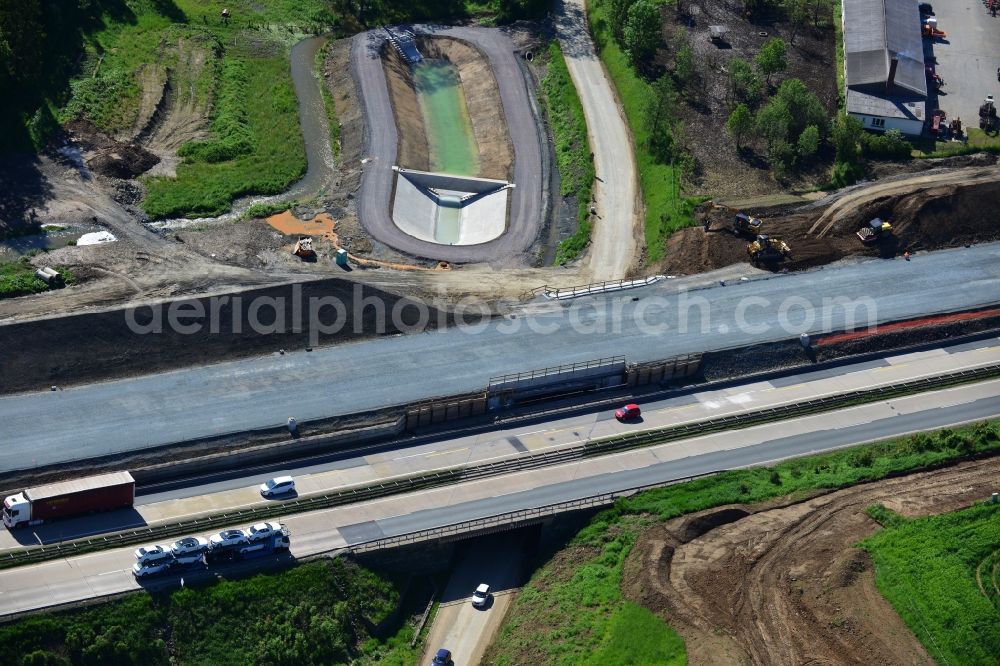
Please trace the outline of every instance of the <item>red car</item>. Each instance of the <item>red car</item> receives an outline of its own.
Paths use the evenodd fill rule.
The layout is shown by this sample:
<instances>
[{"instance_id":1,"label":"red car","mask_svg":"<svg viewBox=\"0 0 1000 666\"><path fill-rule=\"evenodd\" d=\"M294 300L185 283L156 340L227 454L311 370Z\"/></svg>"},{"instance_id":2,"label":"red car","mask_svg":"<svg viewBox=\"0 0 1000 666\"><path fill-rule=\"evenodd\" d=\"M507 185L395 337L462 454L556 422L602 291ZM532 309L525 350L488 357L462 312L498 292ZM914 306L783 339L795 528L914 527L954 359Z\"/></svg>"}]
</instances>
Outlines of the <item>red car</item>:
<instances>
[{"instance_id":1,"label":"red car","mask_svg":"<svg viewBox=\"0 0 1000 666\"><path fill-rule=\"evenodd\" d=\"M639 417L641 412L640 407L636 404L630 403L615 411L615 417L620 421L630 420Z\"/></svg>"}]
</instances>

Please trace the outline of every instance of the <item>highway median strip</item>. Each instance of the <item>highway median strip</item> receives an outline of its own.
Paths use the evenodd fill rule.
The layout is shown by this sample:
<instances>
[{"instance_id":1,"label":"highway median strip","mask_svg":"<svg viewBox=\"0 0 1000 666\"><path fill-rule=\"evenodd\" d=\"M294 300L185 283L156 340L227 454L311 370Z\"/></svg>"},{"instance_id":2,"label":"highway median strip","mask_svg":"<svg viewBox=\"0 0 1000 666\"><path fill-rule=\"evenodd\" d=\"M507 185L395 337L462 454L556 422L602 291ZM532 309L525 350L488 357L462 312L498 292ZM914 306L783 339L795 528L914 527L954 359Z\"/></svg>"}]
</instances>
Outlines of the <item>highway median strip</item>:
<instances>
[{"instance_id":1,"label":"highway median strip","mask_svg":"<svg viewBox=\"0 0 1000 666\"><path fill-rule=\"evenodd\" d=\"M203 518L48 545L32 547L5 553L0 559L0 569L102 550L200 533L244 522L256 522L289 514L320 510L473 480L532 469L730 430L743 429L777 421L821 413L1000 377L1000 363L986 366L874 388L843 393L792 404L692 423L612 436L555 451L520 456L489 463L437 470L257 508L221 513Z\"/></svg>"}]
</instances>

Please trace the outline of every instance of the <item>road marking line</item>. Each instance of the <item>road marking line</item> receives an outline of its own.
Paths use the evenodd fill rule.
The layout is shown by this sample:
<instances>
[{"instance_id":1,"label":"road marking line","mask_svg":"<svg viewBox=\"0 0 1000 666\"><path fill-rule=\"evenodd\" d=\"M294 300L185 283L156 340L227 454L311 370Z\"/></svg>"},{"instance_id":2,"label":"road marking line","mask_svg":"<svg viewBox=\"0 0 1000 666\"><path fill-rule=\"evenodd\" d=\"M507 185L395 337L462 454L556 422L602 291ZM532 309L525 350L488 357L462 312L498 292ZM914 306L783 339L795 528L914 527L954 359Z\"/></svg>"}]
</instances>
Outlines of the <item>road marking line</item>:
<instances>
[{"instance_id":1,"label":"road marking line","mask_svg":"<svg viewBox=\"0 0 1000 666\"><path fill-rule=\"evenodd\" d=\"M467 447L456 449L450 449L443 451L434 452L425 454L425 457L431 457L445 455L458 452L470 450Z\"/></svg>"}]
</instances>

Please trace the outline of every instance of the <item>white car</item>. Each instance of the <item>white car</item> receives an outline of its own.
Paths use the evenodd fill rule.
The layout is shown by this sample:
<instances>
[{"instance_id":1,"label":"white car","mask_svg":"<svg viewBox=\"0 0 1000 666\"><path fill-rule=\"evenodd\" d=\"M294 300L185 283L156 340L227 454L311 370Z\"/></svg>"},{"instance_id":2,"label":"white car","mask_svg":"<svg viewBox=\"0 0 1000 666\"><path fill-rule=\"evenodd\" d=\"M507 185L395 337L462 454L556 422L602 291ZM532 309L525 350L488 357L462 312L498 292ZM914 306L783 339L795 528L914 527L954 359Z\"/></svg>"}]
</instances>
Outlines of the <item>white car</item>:
<instances>
[{"instance_id":1,"label":"white car","mask_svg":"<svg viewBox=\"0 0 1000 666\"><path fill-rule=\"evenodd\" d=\"M490 594L490 585L483 583L476 588L472 597L472 605L478 608L485 606Z\"/></svg>"},{"instance_id":2,"label":"white car","mask_svg":"<svg viewBox=\"0 0 1000 666\"><path fill-rule=\"evenodd\" d=\"M252 526L247 530L248 538L252 541L264 539L281 532L282 527L279 523L273 522L263 522Z\"/></svg>"},{"instance_id":3,"label":"white car","mask_svg":"<svg viewBox=\"0 0 1000 666\"><path fill-rule=\"evenodd\" d=\"M133 575L137 578L163 573L167 571L170 567L172 562L169 560L161 560L161 561L145 563L136 562L132 567Z\"/></svg>"},{"instance_id":4,"label":"white car","mask_svg":"<svg viewBox=\"0 0 1000 666\"><path fill-rule=\"evenodd\" d=\"M247 533L239 529L229 529L212 536L209 541L213 547L224 546L222 547L237 545L248 541Z\"/></svg>"},{"instance_id":5,"label":"white car","mask_svg":"<svg viewBox=\"0 0 1000 666\"><path fill-rule=\"evenodd\" d=\"M180 557L188 555L200 555L209 549L209 541L203 537L185 537L175 542L171 547L171 551L175 557Z\"/></svg>"},{"instance_id":6,"label":"white car","mask_svg":"<svg viewBox=\"0 0 1000 666\"><path fill-rule=\"evenodd\" d=\"M295 482L292 476L281 476L265 481L260 487L260 494L265 497L270 497L282 495L290 493L295 490Z\"/></svg>"},{"instance_id":7,"label":"white car","mask_svg":"<svg viewBox=\"0 0 1000 666\"><path fill-rule=\"evenodd\" d=\"M172 557L169 546L159 545L151 545L149 546L143 546L137 549L134 553L137 563L141 564L165 561L169 561Z\"/></svg>"}]
</instances>

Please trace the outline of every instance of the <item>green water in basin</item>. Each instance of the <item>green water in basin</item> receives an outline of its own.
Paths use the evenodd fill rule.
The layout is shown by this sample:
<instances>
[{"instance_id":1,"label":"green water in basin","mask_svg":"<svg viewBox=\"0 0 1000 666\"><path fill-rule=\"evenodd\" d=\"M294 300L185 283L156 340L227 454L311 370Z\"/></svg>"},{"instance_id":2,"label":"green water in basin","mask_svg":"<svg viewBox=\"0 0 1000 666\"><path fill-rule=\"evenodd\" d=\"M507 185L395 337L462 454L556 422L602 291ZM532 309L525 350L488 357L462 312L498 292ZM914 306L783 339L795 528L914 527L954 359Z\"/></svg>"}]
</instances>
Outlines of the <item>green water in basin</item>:
<instances>
[{"instance_id":1,"label":"green water in basin","mask_svg":"<svg viewBox=\"0 0 1000 666\"><path fill-rule=\"evenodd\" d=\"M413 75L424 120L430 151L430 171L475 176L478 168L478 153L458 71L454 65L443 59L425 59L413 66Z\"/></svg>"},{"instance_id":2,"label":"green water in basin","mask_svg":"<svg viewBox=\"0 0 1000 666\"><path fill-rule=\"evenodd\" d=\"M453 244L459 240L460 232L461 208L461 201L459 197L451 196L442 196L439 200L434 236L436 241L440 243Z\"/></svg>"}]
</instances>

